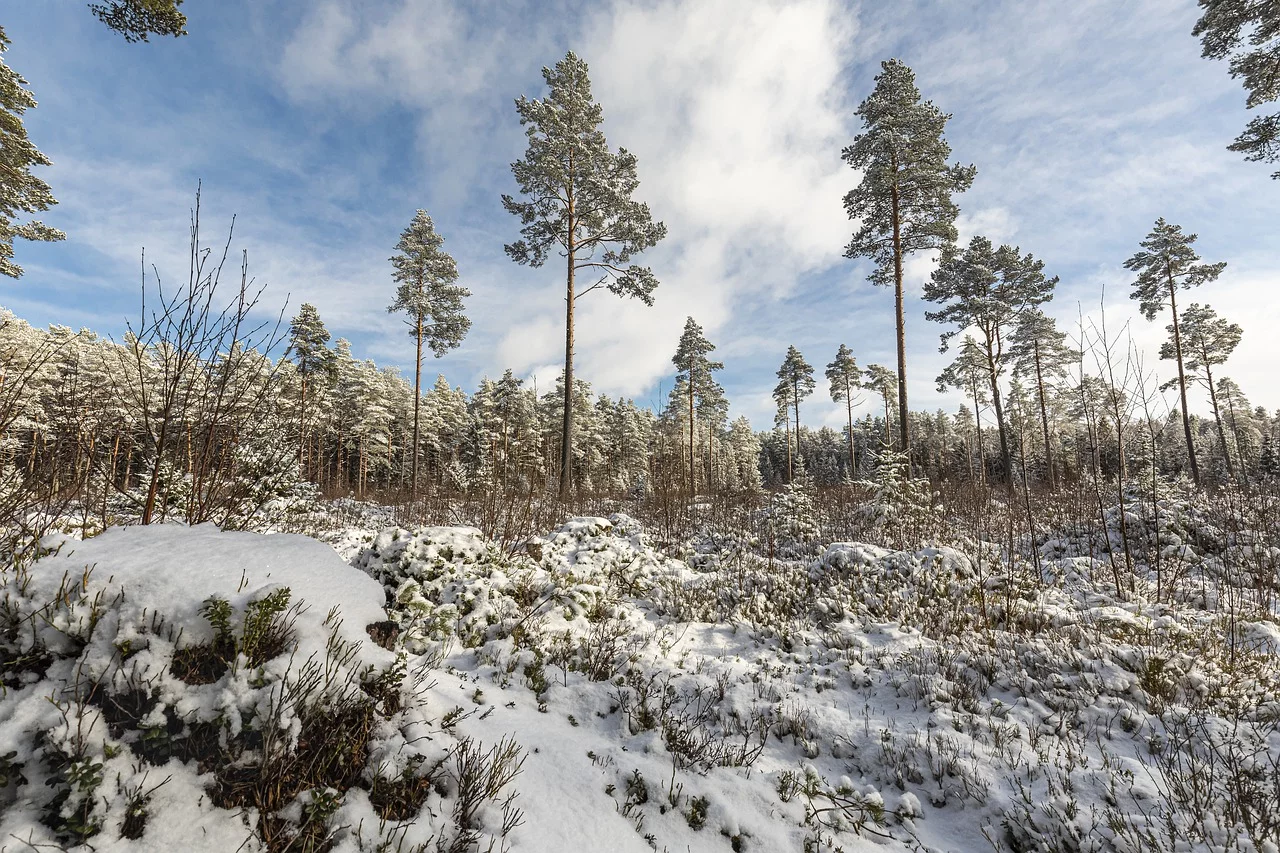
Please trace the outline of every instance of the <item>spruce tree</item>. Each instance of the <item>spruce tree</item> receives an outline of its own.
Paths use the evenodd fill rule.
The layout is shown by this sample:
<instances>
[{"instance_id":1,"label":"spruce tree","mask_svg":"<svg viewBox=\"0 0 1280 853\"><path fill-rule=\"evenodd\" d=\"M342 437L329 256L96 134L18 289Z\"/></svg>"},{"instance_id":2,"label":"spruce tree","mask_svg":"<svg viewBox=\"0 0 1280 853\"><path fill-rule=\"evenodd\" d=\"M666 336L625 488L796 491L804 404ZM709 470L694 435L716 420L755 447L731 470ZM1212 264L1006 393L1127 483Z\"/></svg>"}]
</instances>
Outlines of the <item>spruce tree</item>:
<instances>
[{"instance_id":1,"label":"spruce tree","mask_svg":"<svg viewBox=\"0 0 1280 853\"><path fill-rule=\"evenodd\" d=\"M1208 392L1228 474L1235 476L1212 368L1225 364L1243 336L1241 327L1222 318L1210 306L1193 303L1183 311L1178 328L1187 378L1203 386ZM1167 328L1171 337L1161 345L1160 358L1168 360L1176 359L1178 351L1178 342L1175 336L1175 326L1171 323ZM1167 389L1177 383L1172 380L1161 387Z\"/></svg>"},{"instance_id":2,"label":"spruce tree","mask_svg":"<svg viewBox=\"0 0 1280 853\"><path fill-rule=\"evenodd\" d=\"M1038 309L1034 308L1023 313L1012 332L1009 353L1013 360L1015 374L1032 378L1035 383L1045 451L1046 477L1050 490L1056 489L1056 474L1053 460L1048 409L1048 393L1049 383L1063 379L1070 364L1078 362L1081 353L1066 344L1066 333L1058 331L1054 320Z\"/></svg>"},{"instance_id":3,"label":"spruce tree","mask_svg":"<svg viewBox=\"0 0 1280 853\"><path fill-rule=\"evenodd\" d=\"M22 268L13 262L15 237L32 241L57 241L65 239L65 234L38 221L15 223L13 218L20 213L33 213L47 210L56 203L49 186L31 173L31 166L48 166L52 163L29 139L22 118L26 110L37 106L34 97L25 87L28 83L4 62L3 55L11 43L0 26L0 274L19 279L23 272Z\"/></svg>"},{"instance_id":4,"label":"spruce tree","mask_svg":"<svg viewBox=\"0 0 1280 853\"><path fill-rule=\"evenodd\" d=\"M1172 331L1184 430L1190 469L1197 488L1201 481L1194 445L1187 402L1185 369L1176 298L1177 289L1188 289L1216 280L1226 266L1225 262L1210 264L1196 263L1201 260L1192 247L1198 235L1184 233L1180 226L1171 224L1161 218L1156 221L1153 229L1141 244L1141 250L1125 262L1126 269L1138 273L1130 298L1139 301L1141 312L1148 321L1153 321L1167 306L1172 317Z\"/></svg>"},{"instance_id":5,"label":"spruce tree","mask_svg":"<svg viewBox=\"0 0 1280 853\"><path fill-rule=\"evenodd\" d=\"M843 198L848 217L862 223L844 252L847 258L867 257L876 265L870 279L875 285L894 285L897 351L900 450L909 456L910 438L906 373L903 262L908 254L938 249L955 242L958 208L951 196L970 187L977 171L974 167L946 163L952 151L942 135L949 117L928 100L923 103L911 69L897 59L884 62L873 92L856 110L865 130L841 154L846 163L863 173L861 183Z\"/></svg>"},{"instance_id":6,"label":"spruce tree","mask_svg":"<svg viewBox=\"0 0 1280 853\"><path fill-rule=\"evenodd\" d=\"M987 238L976 235L962 252L955 245L944 248L940 262L924 290L924 299L943 304L941 310L925 313L928 320L952 324L954 328L941 334L941 351L946 352L951 338L968 328L977 328L997 422L1004 477L1008 486L1013 486L1013 468L1008 429L1003 410L1000 381L1009 360L1004 345L1009 331L1024 313L1051 299L1058 279L1045 277L1043 270L1044 264L1028 254L1023 256L1017 247L1002 245L997 250Z\"/></svg>"},{"instance_id":7,"label":"spruce tree","mask_svg":"<svg viewBox=\"0 0 1280 853\"><path fill-rule=\"evenodd\" d=\"M696 494L695 398L701 401L697 407L706 411L714 406L715 401L723 400L722 390L713 378L713 371L724 369L723 363L711 361L706 356L717 348L707 340L700 325L696 323L692 317L688 317L672 361L678 369L677 381L683 382L687 394L688 414L689 488L691 497Z\"/></svg>"},{"instance_id":8,"label":"spruce tree","mask_svg":"<svg viewBox=\"0 0 1280 853\"><path fill-rule=\"evenodd\" d=\"M564 380L573 388L574 309L577 298L604 286L616 295L634 297L651 306L657 281L651 270L633 263L634 256L659 242L667 232L662 222L653 222L647 205L631 198L639 184L635 156L621 147L616 154L610 150L600 126L603 120L601 107L592 99L587 64L571 51L553 68L542 69L549 93L545 99L518 98L515 105L529 142L525 157L510 166L525 201L503 195L504 209L520 218L522 239L504 247L509 257L518 264L540 267L557 247L566 257L566 336ZM562 415L559 495L562 501L570 498L573 472L573 408L566 397ZM580 291L575 282L579 270L600 278Z\"/></svg>"},{"instance_id":9,"label":"spruce tree","mask_svg":"<svg viewBox=\"0 0 1280 853\"><path fill-rule=\"evenodd\" d=\"M856 390L862 387L862 373L851 351L846 345L841 344L833 361L827 365L825 374L830 384L830 394L833 402L846 402L848 439L848 448L850 464L850 477L856 477L857 469L853 427L852 408L861 403L861 398L856 395Z\"/></svg>"},{"instance_id":10,"label":"spruce tree","mask_svg":"<svg viewBox=\"0 0 1280 853\"><path fill-rule=\"evenodd\" d=\"M423 344L427 344L437 358L459 345L472 325L464 313L463 299L470 296L470 291L455 284L458 274L455 260L442 249L444 238L436 232L429 214L419 209L411 222L402 233L396 248L397 254L389 258L394 267L393 280L399 283L395 300L387 311L407 313L410 332L416 342L410 491L412 500L417 498Z\"/></svg>"},{"instance_id":11,"label":"spruce tree","mask_svg":"<svg viewBox=\"0 0 1280 853\"><path fill-rule=\"evenodd\" d=\"M1280 99L1280 4L1270 0L1199 0L1203 12L1192 33L1201 38L1203 57L1217 60L1228 59L1231 76L1240 79L1248 94L1246 105L1249 110ZM1256 117L1249 122L1245 130L1227 149L1245 154L1247 160L1257 162L1280 162L1280 112ZM1280 180L1280 170L1270 176Z\"/></svg>"},{"instance_id":12,"label":"spruce tree","mask_svg":"<svg viewBox=\"0 0 1280 853\"><path fill-rule=\"evenodd\" d=\"M807 363L798 349L794 346L789 346L785 359L776 374L780 385L785 385L788 390L787 396L794 408L796 459L802 459L799 407L800 402L812 394L816 387L812 366Z\"/></svg>"}]
</instances>

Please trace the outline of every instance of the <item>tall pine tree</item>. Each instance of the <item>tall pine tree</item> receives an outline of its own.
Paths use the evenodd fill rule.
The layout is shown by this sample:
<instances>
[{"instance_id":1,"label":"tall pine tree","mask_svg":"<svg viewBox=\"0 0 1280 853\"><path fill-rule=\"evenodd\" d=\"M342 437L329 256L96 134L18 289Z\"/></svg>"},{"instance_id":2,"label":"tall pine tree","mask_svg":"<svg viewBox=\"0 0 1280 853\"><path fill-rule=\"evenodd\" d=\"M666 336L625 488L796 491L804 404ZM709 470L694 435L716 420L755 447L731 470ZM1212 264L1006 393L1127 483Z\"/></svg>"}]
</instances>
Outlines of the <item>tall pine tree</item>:
<instances>
[{"instance_id":1,"label":"tall pine tree","mask_svg":"<svg viewBox=\"0 0 1280 853\"><path fill-rule=\"evenodd\" d=\"M1198 235L1184 233L1180 226L1168 223L1162 217L1156 221L1153 229L1141 244L1141 250L1125 262L1125 268L1138 273L1130 299L1138 300L1141 312L1148 321L1153 321L1167 306L1172 317L1172 331L1184 430L1190 468L1195 486L1199 486L1201 481L1187 405L1186 380L1176 295L1178 289L1188 289L1216 280L1226 266L1225 262L1210 264L1196 263L1201 260L1192 247Z\"/></svg>"},{"instance_id":2,"label":"tall pine tree","mask_svg":"<svg viewBox=\"0 0 1280 853\"><path fill-rule=\"evenodd\" d=\"M524 157L510 167L525 200L503 195L504 209L520 218L522 239L504 247L508 256L518 264L541 267L554 247L562 250L566 260L566 333L564 383L574 388L573 361L575 300L601 286L620 296L632 296L651 306L657 281L651 270L631 262L634 256L659 242L667 232L662 222L653 222L647 205L631 198L638 186L635 156L623 149L611 153L601 128L602 108L592 99L587 64L571 51L553 68L542 69L549 93L545 99L517 98L516 108L529 143ZM559 494L562 500L570 499L573 470L573 408L567 396L563 405ZM579 292L576 285L577 273L586 270L600 278Z\"/></svg>"},{"instance_id":3,"label":"tall pine tree","mask_svg":"<svg viewBox=\"0 0 1280 853\"><path fill-rule=\"evenodd\" d=\"M900 450L909 454L910 436L906 374L903 263L908 254L938 249L955 242L958 208L951 196L970 187L977 171L974 167L946 163L952 151L942 135L949 117L928 100L922 103L912 70L897 59L884 62L873 92L856 110L865 130L841 154L850 167L863 171L862 182L843 198L848 217L862 222L845 251L846 258L868 257L876 266L870 280L876 285L893 285L895 292Z\"/></svg>"},{"instance_id":4,"label":"tall pine tree","mask_svg":"<svg viewBox=\"0 0 1280 853\"><path fill-rule=\"evenodd\" d=\"M800 402L812 394L816 387L813 375L813 367L807 363L798 349L794 346L789 346L785 359L776 374L779 380L779 386L787 389L786 399L790 401L794 409L796 459L802 460L802 455L799 410Z\"/></svg>"},{"instance_id":5,"label":"tall pine tree","mask_svg":"<svg viewBox=\"0 0 1280 853\"><path fill-rule=\"evenodd\" d=\"M442 249L444 238L436 232L429 214L419 209L414 218L402 233L396 248L397 254L389 258L394 268L393 278L399 285L395 299L388 312L404 312L416 343L411 464L411 498L417 498L420 425L421 377L424 342L438 358L460 345L472 323L464 314L463 299L471 295L468 289L455 284L458 274L455 260Z\"/></svg>"},{"instance_id":6,"label":"tall pine tree","mask_svg":"<svg viewBox=\"0 0 1280 853\"><path fill-rule=\"evenodd\" d=\"M724 399L722 390L713 377L713 371L724 369L723 363L709 360L707 356L716 348L706 339L702 327L689 316L672 360L677 368L677 381L683 382L687 392L688 414L689 488L691 497L696 495L696 455L695 437L696 409L701 409L704 414L717 408L716 404Z\"/></svg>"}]
</instances>

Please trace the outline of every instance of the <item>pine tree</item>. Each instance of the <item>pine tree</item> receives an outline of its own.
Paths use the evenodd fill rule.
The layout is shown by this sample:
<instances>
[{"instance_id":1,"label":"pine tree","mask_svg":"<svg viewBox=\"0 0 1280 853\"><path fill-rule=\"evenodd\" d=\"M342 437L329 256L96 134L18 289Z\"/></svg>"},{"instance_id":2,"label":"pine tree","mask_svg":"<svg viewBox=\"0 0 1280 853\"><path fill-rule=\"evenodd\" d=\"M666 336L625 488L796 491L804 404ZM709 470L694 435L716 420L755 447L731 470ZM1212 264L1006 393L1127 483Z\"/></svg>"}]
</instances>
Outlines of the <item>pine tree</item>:
<instances>
[{"instance_id":1,"label":"pine tree","mask_svg":"<svg viewBox=\"0 0 1280 853\"><path fill-rule=\"evenodd\" d=\"M1246 105L1250 110L1280 98L1280 5L1273 0L1199 0L1203 13L1192 32L1201 38L1203 57L1219 60L1230 58L1229 69L1232 77L1240 79L1248 94ZM1227 149L1245 154L1247 160L1257 162L1280 162L1280 112L1251 119L1244 132ZM1280 180L1280 170L1270 176Z\"/></svg>"},{"instance_id":2,"label":"pine tree","mask_svg":"<svg viewBox=\"0 0 1280 853\"><path fill-rule=\"evenodd\" d=\"M833 402L846 402L850 477L856 476L857 468L855 453L852 408L863 400L854 392L862 386L862 373L851 351L846 345L841 344L833 361L827 365L825 374L830 384L830 394Z\"/></svg>"},{"instance_id":3,"label":"pine tree","mask_svg":"<svg viewBox=\"0 0 1280 853\"><path fill-rule=\"evenodd\" d=\"M903 269L905 255L942 248L954 242L957 235L954 223L959 211L951 196L970 188L977 169L946 162L952 151L942 136L949 117L929 101L922 102L911 69L897 59L884 62L873 93L856 110L866 129L841 154L850 167L863 171L861 183L843 198L848 217L862 223L844 252L847 258L867 257L877 266L870 279L875 285L894 285L897 347L900 450L909 456L910 440L905 353L905 323Z\"/></svg>"},{"instance_id":4,"label":"pine tree","mask_svg":"<svg viewBox=\"0 0 1280 853\"><path fill-rule=\"evenodd\" d=\"M1194 483L1198 487L1201 481L1193 440L1187 403L1185 370L1176 297L1177 289L1188 289L1216 280L1226 266L1225 262L1213 264L1198 264L1200 258L1191 247L1198 235L1183 233L1180 226L1171 224L1160 218L1148 236L1141 242L1141 250L1125 262L1125 268L1138 273L1130 298L1139 300L1140 310L1148 321L1152 321L1168 306L1171 314L1174 354L1178 369L1178 384L1181 400L1183 422L1190 466Z\"/></svg>"},{"instance_id":5,"label":"pine tree","mask_svg":"<svg viewBox=\"0 0 1280 853\"><path fill-rule=\"evenodd\" d=\"M293 318L290 328L289 352L296 359L298 377L300 382L299 451L304 478L309 470L308 452L310 446L307 433L307 413L308 391L315 379L333 375L333 354L326 348L330 335L314 306L309 303L303 303L297 316Z\"/></svg>"},{"instance_id":6,"label":"pine tree","mask_svg":"<svg viewBox=\"0 0 1280 853\"><path fill-rule=\"evenodd\" d=\"M48 166L52 163L29 139L22 118L26 110L36 106L36 102L30 91L24 88L28 83L4 62L3 55L11 43L0 26L0 274L17 279L23 274L22 268L13 262L14 252L13 241L17 238L33 241L57 241L65 239L65 234L38 221L16 223L12 220L17 212L32 213L47 210L56 203L49 186L42 180L31 174L31 166Z\"/></svg>"},{"instance_id":7,"label":"pine tree","mask_svg":"<svg viewBox=\"0 0 1280 853\"><path fill-rule=\"evenodd\" d=\"M148 42L148 35L170 35L178 37L186 35L186 16L178 10L184 0L107 0L107 2L88 4L92 13L110 29L121 34L127 42Z\"/></svg>"},{"instance_id":8,"label":"pine tree","mask_svg":"<svg viewBox=\"0 0 1280 853\"><path fill-rule=\"evenodd\" d=\"M1228 474L1235 476L1212 369L1225 363L1241 340L1242 330L1240 326L1220 317L1210 306L1193 303L1184 310L1177 330L1180 334L1187 378L1203 386L1208 392ZM1160 348L1160 358L1168 360L1176 359L1179 344L1175 336L1175 326L1171 323L1167 328L1171 337ZM1161 388L1166 389L1175 385L1177 381L1170 381Z\"/></svg>"},{"instance_id":9,"label":"pine tree","mask_svg":"<svg viewBox=\"0 0 1280 853\"><path fill-rule=\"evenodd\" d=\"M1261 440L1261 432L1253 421L1249 401L1235 381L1225 375L1218 379L1215 394L1218 401L1225 409L1226 420L1233 437L1242 476L1246 479L1250 461L1254 459ZM1229 454L1229 450L1224 447L1224 454Z\"/></svg>"},{"instance_id":10,"label":"pine tree","mask_svg":"<svg viewBox=\"0 0 1280 853\"><path fill-rule=\"evenodd\" d=\"M711 361L706 357L717 348L707 340L700 325L696 323L692 317L688 317L672 361L678 370L677 381L682 382L687 393L688 413L688 463L690 497L697 493L695 467L696 458L695 435L695 397L699 400L698 407L706 411L714 411L716 402L723 399L722 390L713 377L713 371L724 369L723 363Z\"/></svg>"},{"instance_id":11,"label":"pine tree","mask_svg":"<svg viewBox=\"0 0 1280 853\"><path fill-rule=\"evenodd\" d=\"M1024 313L1051 299L1058 279L1044 277L1043 262L1021 253L1017 247L1002 245L997 250L987 238L976 235L962 252L955 245L944 248L940 262L924 290L925 300L944 304L940 310L925 313L930 321L953 324L954 328L941 334L941 351L945 353L951 338L968 328L976 328L980 335L978 343L982 350L997 423L1004 477L1011 488L1014 476L1008 429L1002 403L1000 381L1008 362L1005 341L1009 329L1016 324Z\"/></svg>"},{"instance_id":12,"label":"pine tree","mask_svg":"<svg viewBox=\"0 0 1280 853\"><path fill-rule=\"evenodd\" d=\"M456 262L442 247L444 240L435 230L430 216L424 210L417 210L414 218L402 233L396 248L397 254L389 258L394 267L393 279L400 284L389 312L401 311L407 314L410 331L416 342L410 494L413 499L417 498L420 420L421 376L424 341L438 358L460 345L472 323L463 312L463 299L470 296L470 291L454 283L458 277Z\"/></svg>"},{"instance_id":13,"label":"pine tree","mask_svg":"<svg viewBox=\"0 0 1280 853\"><path fill-rule=\"evenodd\" d=\"M666 234L664 223L652 221L648 206L631 198L638 185L635 156L623 149L611 153L601 128L602 108L592 99L587 64L571 52L552 69L542 69L550 94L544 99L517 98L516 108L529 142L524 158L511 166L525 202L503 195L504 209L520 218L522 239L504 248L514 262L540 268L555 246L562 249L566 258L566 350L564 375L567 386L573 387L574 310L576 299L602 286L619 296L632 296L651 306L657 281L651 270L631 262L634 256L659 242ZM563 411L559 495L566 502L571 495L573 448L573 408L566 399ZM574 279L581 269L600 276L598 281L578 292Z\"/></svg>"},{"instance_id":14,"label":"pine tree","mask_svg":"<svg viewBox=\"0 0 1280 853\"><path fill-rule=\"evenodd\" d=\"M896 377L892 371L880 364L870 364L865 370L866 379L865 387L875 392L881 396L884 407L884 424L885 434L883 443L887 448L891 443L892 408L899 388Z\"/></svg>"},{"instance_id":15,"label":"pine tree","mask_svg":"<svg viewBox=\"0 0 1280 853\"><path fill-rule=\"evenodd\" d=\"M788 390L787 397L794 408L796 459L802 459L799 407L800 402L812 394L816 387L812 366L808 364L795 346L789 346L785 359L776 374L780 385L785 385Z\"/></svg>"},{"instance_id":16,"label":"pine tree","mask_svg":"<svg viewBox=\"0 0 1280 853\"><path fill-rule=\"evenodd\" d=\"M1048 383L1065 379L1067 366L1080 360L1080 352L1066 345L1066 333L1057 330L1055 322L1040 310L1033 308L1023 313L1012 332L1009 353L1014 363L1014 374L1034 379L1045 452L1046 476L1050 490L1056 489L1056 474L1053 460L1048 409Z\"/></svg>"}]
</instances>

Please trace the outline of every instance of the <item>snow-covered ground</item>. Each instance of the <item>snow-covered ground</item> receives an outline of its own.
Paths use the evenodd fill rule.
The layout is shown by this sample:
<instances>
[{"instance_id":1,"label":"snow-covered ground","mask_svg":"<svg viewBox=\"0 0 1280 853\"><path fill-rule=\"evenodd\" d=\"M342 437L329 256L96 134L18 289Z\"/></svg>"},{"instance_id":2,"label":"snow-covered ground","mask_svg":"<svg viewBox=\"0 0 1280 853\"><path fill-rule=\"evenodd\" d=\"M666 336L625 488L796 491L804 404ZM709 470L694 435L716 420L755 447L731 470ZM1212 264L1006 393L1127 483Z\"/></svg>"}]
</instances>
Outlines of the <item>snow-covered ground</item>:
<instances>
[{"instance_id":1,"label":"snow-covered ground","mask_svg":"<svg viewBox=\"0 0 1280 853\"><path fill-rule=\"evenodd\" d=\"M859 543L830 544L813 559L771 560L737 543L676 558L655 551L634 519L577 518L513 554L462 527L347 529L318 541L169 525L109 530L7 575L0 603L4 690L0 703L0 850L673 851L1276 850L1280 839L1277 630L1272 620L1145 601L1142 587L1117 599L1109 559L1060 539L1043 547L1040 566L942 546L896 551Z\"/></svg>"}]
</instances>

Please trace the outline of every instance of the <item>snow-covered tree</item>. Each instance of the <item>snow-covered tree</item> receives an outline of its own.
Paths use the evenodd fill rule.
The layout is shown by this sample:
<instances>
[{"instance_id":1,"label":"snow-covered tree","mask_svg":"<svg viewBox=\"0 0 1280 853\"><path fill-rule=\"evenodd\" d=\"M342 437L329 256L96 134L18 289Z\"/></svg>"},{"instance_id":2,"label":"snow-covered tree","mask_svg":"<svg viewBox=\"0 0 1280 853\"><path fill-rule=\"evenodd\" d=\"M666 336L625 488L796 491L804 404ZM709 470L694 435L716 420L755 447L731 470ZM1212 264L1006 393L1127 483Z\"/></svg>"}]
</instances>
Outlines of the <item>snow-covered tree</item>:
<instances>
[{"instance_id":1,"label":"snow-covered tree","mask_svg":"<svg viewBox=\"0 0 1280 853\"><path fill-rule=\"evenodd\" d=\"M957 235L954 223L959 211L952 196L969 188L977 172L974 167L947 163L951 150L943 135L949 116L929 101L922 102L913 71L898 59L884 61L873 92L856 110L865 128L841 154L846 163L862 173L862 182L845 196L844 205L849 218L862 223L845 250L846 258L868 257L876 266L870 280L876 285L894 285L897 348L900 449L908 454L910 445L906 367L903 265L906 255L939 249L954 242Z\"/></svg>"},{"instance_id":2,"label":"snow-covered tree","mask_svg":"<svg viewBox=\"0 0 1280 853\"><path fill-rule=\"evenodd\" d=\"M512 164L512 172L525 200L503 195L504 209L520 218L522 239L504 247L509 257L517 263L540 267L556 247L567 257L565 383L573 387L574 308L578 298L603 286L617 295L635 297L650 306L658 281L649 268L633 263L633 257L659 242L667 232L662 222L653 222L647 205L632 198L639 184L635 156L622 147L616 154L610 150L601 128L603 112L591 95L587 64L571 51L555 67L542 69L549 93L545 99L517 98L516 109L529 142L524 158ZM563 501L571 497L574 409L565 399L562 421L559 494ZM579 291L575 278L580 271L600 278Z\"/></svg>"},{"instance_id":3,"label":"snow-covered tree","mask_svg":"<svg viewBox=\"0 0 1280 853\"><path fill-rule=\"evenodd\" d=\"M308 393L318 380L322 381L332 378L334 364L332 352L327 348L330 335L314 306L303 302L297 315L293 319L290 327L289 352L295 360L300 392L299 433L301 459L304 472L309 471L309 461L307 455L309 451L307 405L309 400Z\"/></svg>"}]
</instances>

